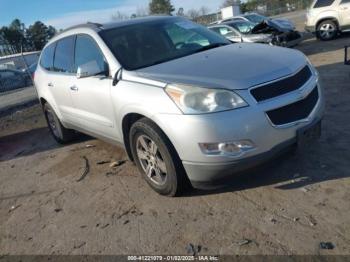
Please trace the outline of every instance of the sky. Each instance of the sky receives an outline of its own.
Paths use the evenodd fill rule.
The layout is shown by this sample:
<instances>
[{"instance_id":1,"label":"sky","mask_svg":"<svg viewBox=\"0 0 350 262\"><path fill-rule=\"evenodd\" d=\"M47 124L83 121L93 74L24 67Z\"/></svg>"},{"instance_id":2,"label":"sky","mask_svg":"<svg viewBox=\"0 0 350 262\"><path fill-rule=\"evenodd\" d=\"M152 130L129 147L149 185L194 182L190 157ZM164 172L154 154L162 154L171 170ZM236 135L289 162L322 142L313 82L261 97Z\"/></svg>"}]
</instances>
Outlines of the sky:
<instances>
[{"instance_id":1,"label":"sky","mask_svg":"<svg viewBox=\"0 0 350 262\"><path fill-rule=\"evenodd\" d=\"M113 14L120 12L129 15L136 12L139 9L146 9L150 0L0 0L0 26L8 25L13 19L18 18L28 26L39 20L46 24L54 26L59 29L62 29L75 24L83 23L88 21L101 23L110 21ZM170 0L176 9L183 7L185 11L194 8L198 9L202 6L206 6L210 12L216 12L224 0Z\"/></svg>"}]
</instances>

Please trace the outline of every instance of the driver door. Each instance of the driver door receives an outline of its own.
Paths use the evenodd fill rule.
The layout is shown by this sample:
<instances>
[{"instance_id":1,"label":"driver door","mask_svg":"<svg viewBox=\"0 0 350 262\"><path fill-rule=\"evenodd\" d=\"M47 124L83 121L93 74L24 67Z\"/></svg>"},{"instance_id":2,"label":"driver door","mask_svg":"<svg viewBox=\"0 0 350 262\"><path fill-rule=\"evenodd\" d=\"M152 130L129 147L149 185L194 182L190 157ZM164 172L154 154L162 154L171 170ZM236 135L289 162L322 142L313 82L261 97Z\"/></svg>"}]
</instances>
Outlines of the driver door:
<instances>
[{"instance_id":1,"label":"driver door","mask_svg":"<svg viewBox=\"0 0 350 262\"><path fill-rule=\"evenodd\" d=\"M71 94L75 108L74 114L78 117L78 122L81 128L89 132L112 139L116 139L117 133L114 114L114 109L110 91L112 84L112 79L108 77L109 73L108 67L106 61L102 52L93 38L87 35L77 35L75 47L75 53L74 57L75 65L75 69L77 73L74 83L70 88Z\"/></svg>"},{"instance_id":2,"label":"driver door","mask_svg":"<svg viewBox=\"0 0 350 262\"><path fill-rule=\"evenodd\" d=\"M345 29L350 29L350 0L342 0L340 4L339 5L339 12L341 20L341 26L347 28Z\"/></svg>"}]
</instances>

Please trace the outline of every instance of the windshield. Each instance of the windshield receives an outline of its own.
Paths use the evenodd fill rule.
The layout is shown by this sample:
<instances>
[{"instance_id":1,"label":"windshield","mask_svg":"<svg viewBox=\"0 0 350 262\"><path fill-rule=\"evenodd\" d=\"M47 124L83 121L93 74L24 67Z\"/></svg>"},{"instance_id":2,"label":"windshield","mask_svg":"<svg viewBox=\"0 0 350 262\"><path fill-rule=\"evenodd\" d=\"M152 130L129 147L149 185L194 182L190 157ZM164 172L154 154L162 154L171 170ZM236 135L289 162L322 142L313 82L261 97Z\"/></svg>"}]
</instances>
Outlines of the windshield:
<instances>
[{"instance_id":1,"label":"windshield","mask_svg":"<svg viewBox=\"0 0 350 262\"><path fill-rule=\"evenodd\" d=\"M101 31L100 35L123 67L128 70L134 70L165 62L178 58L186 56L220 46L230 44L230 42L223 37L202 26L187 20L180 18L165 18L151 21L123 26Z\"/></svg>"},{"instance_id":2,"label":"windshield","mask_svg":"<svg viewBox=\"0 0 350 262\"><path fill-rule=\"evenodd\" d=\"M249 34L251 31L255 26L253 23L246 21L239 21L232 23L228 23L228 25L234 28L240 32L240 33L245 34Z\"/></svg>"},{"instance_id":3,"label":"windshield","mask_svg":"<svg viewBox=\"0 0 350 262\"><path fill-rule=\"evenodd\" d=\"M266 17L261 15L255 14L248 14L250 15L246 15L243 17L247 18L247 19L255 24L258 24L262 22L267 19Z\"/></svg>"}]
</instances>

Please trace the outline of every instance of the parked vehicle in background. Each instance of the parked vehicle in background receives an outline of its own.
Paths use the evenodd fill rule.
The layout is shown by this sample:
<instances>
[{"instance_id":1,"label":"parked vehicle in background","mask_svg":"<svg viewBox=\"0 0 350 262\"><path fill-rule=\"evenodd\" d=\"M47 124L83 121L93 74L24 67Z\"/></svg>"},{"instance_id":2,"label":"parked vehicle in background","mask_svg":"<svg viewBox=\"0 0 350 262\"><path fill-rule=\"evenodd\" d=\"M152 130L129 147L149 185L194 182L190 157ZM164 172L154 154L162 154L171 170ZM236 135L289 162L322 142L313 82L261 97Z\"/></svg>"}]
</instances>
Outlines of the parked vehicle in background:
<instances>
[{"instance_id":1,"label":"parked vehicle in background","mask_svg":"<svg viewBox=\"0 0 350 262\"><path fill-rule=\"evenodd\" d=\"M337 37L338 34L342 32L350 31L350 0L314 0L310 8L307 12L307 17L305 25L305 29L310 32L315 33L317 37L321 40L331 40Z\"/></svg>"},{"instance_id":2,"label":"parked vehicle in background","mask_svg":"<svg viewBox=\"0 0 350 262\"><path fill-rule=\"evenodd\" d=\"M0 92L3 92L12 90L25 87L30 86L32 85L32 81L29 75L19 70L9 69L0 69Z\"/></svg>"},{"instance_id":3,"label":"parked vehicle in background","mask_svg":"<svg viewBox=\"0 0 350 262\"><path fill-rule=\"evenodd\" d=\"M257 25L264 22L265 21L270 21L280 29L287 30L295 30L295 26L292 21L282 18L271 18L255 13L247 13L245 14L236 16L230 19L222 20L222 22L226 22L232 20L241 20L248 21L254 24L255 25Z\"/></svg>"},{"instance_id":4,"label":"parked vehicle in background","mask_svg":"<svg viewBox=\"0 0 350 262\"><path fill-rule=\"evenodd\" d=\"M250 31L255 27L253 23L246 21L230 21L232 22L227 22L216 25L210 26L208 28L217 33L218 33L233 42L243 42L258 43L273 44L273 36L270 34L254 34Z\"/></svg>"},{"instance_id":5,"label":"parked vehicle in background","mask_svg":"<svg viewBox=\"0 0 350 262\"><path fill-rule=\"evenodd\" d=\"M286 19L274 19L266 17L256 13L249 13L243 15L237 16L232 18L219 21L217 24L225 24L229 22L244 21L254 24L254 29L253 27L250 34L268 34L272 35L274 45L277 45L287 47L292 47L298 45L302 41L302 37L301 33L295 30L294 24L290 21Z\"/></svg>"},{"instance_id":6,"label":"parked vehicle in background","mask_svg":"<svg viewBox=\"0 0 350 262\"><path fill-rule=\"evenodd\" d=\"M160 194L173 196L186 188L188 182L197 187L202 187L268 160L296 143L303 144L309 139L319 136L324 105L323 90L316 70L301 52L284 48L253 44L233 44L223 37L202 26L180 17L159 16L135 19L102 25L89 23L71 28L54 37L43 49L35 75L35 84L51 134L59 143L66 143L72 140L77 130L125 147L129 157L133 161L148 184Z\"/></svg>"},{"instance_id":7,"label":"parked vehicle in background","mask_svg":"<svg viewBox=\"0 0 350 262\"><path fill-rule=\"evenodd\" d=\"M22 72L26 73L32 80L34 78L34 74L37 67L37 63L33 63L32 65L28 66L28 68L22 69Z\"/></svg>"}]
</instances>

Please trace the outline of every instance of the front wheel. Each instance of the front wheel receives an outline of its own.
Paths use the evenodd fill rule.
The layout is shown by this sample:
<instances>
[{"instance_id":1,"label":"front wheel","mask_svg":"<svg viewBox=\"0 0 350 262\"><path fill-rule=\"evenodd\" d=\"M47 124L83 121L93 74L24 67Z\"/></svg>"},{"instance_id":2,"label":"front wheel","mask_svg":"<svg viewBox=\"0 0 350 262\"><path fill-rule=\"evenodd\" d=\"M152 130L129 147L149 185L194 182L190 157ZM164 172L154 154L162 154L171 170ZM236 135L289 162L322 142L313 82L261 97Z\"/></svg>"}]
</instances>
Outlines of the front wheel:
<instances>
[{"instance_id":1,"label":"front wheel","mask_svg":"<svg viewBox=\"0 0 350 262\"><path fill-rule=\"evenodd\" d=\"M133 124L130 131L131 151L136 165L146 181L155 191L162 195L170 196L174 196L180 193L186 186L187 182L187 178L183 169L182 164L178 157L176 152L166 135L151 121L145 118L144 118Z\"/></svg>"},{"instance_id":2,"label":"front wheel","mask_svg":"<svg viewBox=\"0 0 350 262\"><path fill-rule=\"evenodd\" d=\"M338 27L336 23L334 21L330 20L327 20L322 22L318 25L316 35L317 33L317 38L318 38L323 41L327 41L336 38L336 37L338 33Z\"/></svg>"}]
</instances>

